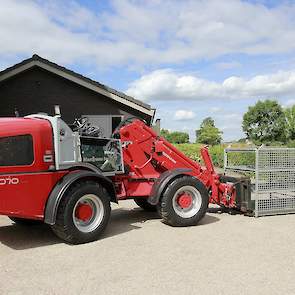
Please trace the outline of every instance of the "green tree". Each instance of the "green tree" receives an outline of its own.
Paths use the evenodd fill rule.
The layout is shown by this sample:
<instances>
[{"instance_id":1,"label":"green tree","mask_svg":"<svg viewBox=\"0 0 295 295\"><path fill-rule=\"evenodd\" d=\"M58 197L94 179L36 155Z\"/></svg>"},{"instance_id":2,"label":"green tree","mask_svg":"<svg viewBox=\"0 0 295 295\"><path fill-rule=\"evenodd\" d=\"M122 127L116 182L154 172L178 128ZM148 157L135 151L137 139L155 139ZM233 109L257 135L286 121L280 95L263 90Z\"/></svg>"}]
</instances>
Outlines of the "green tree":
<instances>
[{"instance_id":1,"label":"green tree","mask_svg":"<svg viewBox=\"0 0 295 295\"><path fill-rule=\"evenodd\" d=\"M188 143L189 141L189 137L188 133L184 132L177 131L169 132L169 130L165 129L161 129L161 133L160 133L162 137L166 138L169 142L174 143Z\"/></svg>"},{"instance_id":2,"label":"green tree","mask_svg":"<svg viewBox=\"0 0 295 295\"><path fill-rule=\"evenodd\" d=\"M202 122L200 126L200 129L196 130L196 141L199 143L211 145L216 145L221 143L222 137L221 135L223 133L215 126L215 122L214 121L211 117L206 117Z\"/></svg>"},{"instance_id":3,"label":"green tree","mask_svg":"<svg viewBox=\"0 0 295 295\"><path fill-rule=\"evenodd\" d=\"M173 132L169 132L169 130L163 129L161 129L160 135L166 139L171 143L179 144L184 143L188 143L189 141L189 134L184 132L175 131Z\"/></svg>"},{"instance_id":4,"label":"green tree","mask_svg":"<svg viewBox=\"0 0 295 295\"><path fill-rule=\"evenodd\" d=\"M169 136L169 130L165 129L161 129L160 132L160 136L161 136L167 139L167 136Z\"/></svg>"},{"instance_id":5,"label":"green tree","mask_svg":"<svg viewBox=\"0 0 295 295\"><path fill-rule=\"evenodd\" d=\"M168 141L172 142L170 143L175 143L179 144L182 143L188 143L189 141L189 135L187 133L183 132L175 131L176 132L171 132L168 137Z\"/></svg>"},{"instance_id":6,"label":"green tree","mask_svg":"<svg viewBox=\"0 0 295 295\"><path fill-rule=\"evenodd\" d=\"M293 107L287 108L286 107L285 112L286 128L285 126L286 138L289 140L295 140L295 105L291 106Z\"/></svg>"},{"instance_id":7,"label":"green tree","mask_svg":"<svg viewBox=\"0 0 295 295\"><path fill-rule=\"evenodd\" d=\"M267 100L263 101L258 101L254 106L250 106L245 114L244 113L242 127L248 139L252 140L256 143L267 143L277 141L285 141L285 115L282 108L277 101L273 100Z\"/></svg>"},{"instance_id":8,"label":"green tree","mask_svg":"<svg viewBox=\"0 0 295 295\"><path fill-rule=\"evenodd\" d=\"M215 127L215 123L214 121L211 117L207 117L202 121L201 126L201 128L205 126L210 126Z\"/></svg>"}]
</instances>

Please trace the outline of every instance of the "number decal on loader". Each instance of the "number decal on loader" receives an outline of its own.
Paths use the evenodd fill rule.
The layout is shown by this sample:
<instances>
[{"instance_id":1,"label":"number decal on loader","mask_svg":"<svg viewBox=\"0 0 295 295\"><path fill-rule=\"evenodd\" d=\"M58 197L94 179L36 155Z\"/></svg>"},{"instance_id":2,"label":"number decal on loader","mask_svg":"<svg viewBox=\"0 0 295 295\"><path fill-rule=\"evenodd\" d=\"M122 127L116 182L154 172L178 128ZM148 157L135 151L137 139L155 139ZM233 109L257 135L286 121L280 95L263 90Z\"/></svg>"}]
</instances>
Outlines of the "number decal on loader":
<instances>
[{"instance_id":1,"label":"number decal on loader","mask_svg":"<svg viewBox=\"0 0 295 295\"><path fill-rule=\"evenodd\" d=\"M7 178L0 178L0 186L7 185L15 185L19 184L19 179L14 177L14 178L9 177Z\"/></svg>"}]
</instances>

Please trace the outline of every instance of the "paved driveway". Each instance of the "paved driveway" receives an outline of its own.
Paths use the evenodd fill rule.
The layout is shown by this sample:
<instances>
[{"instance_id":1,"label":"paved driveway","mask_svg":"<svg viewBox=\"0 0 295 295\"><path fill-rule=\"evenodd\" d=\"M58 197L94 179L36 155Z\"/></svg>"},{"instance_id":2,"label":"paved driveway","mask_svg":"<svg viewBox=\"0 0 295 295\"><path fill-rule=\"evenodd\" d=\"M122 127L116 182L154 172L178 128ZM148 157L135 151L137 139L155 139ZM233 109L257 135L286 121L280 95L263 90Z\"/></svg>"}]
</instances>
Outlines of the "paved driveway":
<instances>
[{"instance_id":1,"label":"paved driveway","mask_svg":"<svg viewBox=\"0 0 295 295\"><path fill-rule=\"evenodd\" d=\"M132 201L125 201L119 206L114 206L111 222L103 238L97 242L76 246L67 245L58 240L45 225L26 228L12 224L6 217L0 217L0 294L124 294L128 295L155 294L256 294L295 294L295 215L264 217L258 219L241 216L232 216L225 214L207 214L199 226L184 228L173 228L161 223L156 214L145 212L135 206Z\"/></svg>"}]
</instances>

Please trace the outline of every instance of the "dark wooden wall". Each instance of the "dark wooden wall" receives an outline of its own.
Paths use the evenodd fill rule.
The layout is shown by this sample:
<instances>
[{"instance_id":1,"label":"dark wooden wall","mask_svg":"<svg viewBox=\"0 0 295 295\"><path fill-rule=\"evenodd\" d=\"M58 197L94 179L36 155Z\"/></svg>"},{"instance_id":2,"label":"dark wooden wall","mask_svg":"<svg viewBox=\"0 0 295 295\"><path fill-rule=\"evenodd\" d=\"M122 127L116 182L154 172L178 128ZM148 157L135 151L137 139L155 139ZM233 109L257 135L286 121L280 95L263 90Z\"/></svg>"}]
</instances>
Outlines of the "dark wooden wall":
<instances>
[{"instance_id":1,"label":"dark wooden wall","mask_svg":"<svg viewBox=\"0 0 295 295\"><path fill-rule=\"evenodd\" d=\"M54 112L54 105L60 105L61 109L62 117L66 122L71 123L74 119L83 115L124 115L125 117L136 116L144 119L150 123L150 117L124 105L116 102L104 96L87 89L61 77L39 68L35 67L12 78L0 83L0 116L14 116L14 108L18 110L21 116L39 112L44 112L52 115Z\"/></svg>"}]
</instances>

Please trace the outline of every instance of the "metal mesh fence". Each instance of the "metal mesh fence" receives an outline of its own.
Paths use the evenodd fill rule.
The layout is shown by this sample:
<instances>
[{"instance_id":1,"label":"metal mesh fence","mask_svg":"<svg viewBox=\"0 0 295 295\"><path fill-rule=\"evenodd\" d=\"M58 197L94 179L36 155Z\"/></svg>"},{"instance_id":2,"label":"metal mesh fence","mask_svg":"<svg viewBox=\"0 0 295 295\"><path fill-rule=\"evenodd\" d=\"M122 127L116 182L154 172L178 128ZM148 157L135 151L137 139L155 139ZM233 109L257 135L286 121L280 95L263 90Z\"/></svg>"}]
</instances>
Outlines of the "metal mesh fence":
<instances>
[{"instance_id":1,"label":"metal mesh fence","mask_svg":"<svg viewBox=\"0 0 295 295\"><path fill-rule=\"evenodd\" d=\"M261 148L259 149L258 150L259 156L259 160L258 165L259 169L273 169L278 170L287 169L294 169L295 171L295 149L287 148Z\"/></svg>"},{"instance_id":2,"label":"metal mesh fence","mask_svg":"<svg viewBox=\"0 0 295 295\"><path fill-rule=\"evenodd\" d=\"M258 174L258 190L262 192L266 192L268 191L270 192L274 191L287 190L294 190L295 188L295 171L282 171L276 170L278 171L259 171Z\"/></svg>"},{"instance_id":3,"label":"metal mesh fence","mask_svg":"<svg viewBox=\"0 0 295 295\"><path fill-rule=\"evenodd\" d=\"M250 176L252 185L251 199L255 201L255 216L269 215L289 213L295 212L295 149L289 148L252 148L248 149L225 149L224 169L237 171Z\"/></svg>"},{"instance_id":4,"label":"metal mesh fence","mask_svg":"<svg viewBox=\"0 0 295 295\"><path fill-rule=\"evenodd\" d=\"M258 210L258 216L267 215L282 214L287 213L291 213L295 212L295 198L294 193L287 194L275 193L271 193L263 199L263 195L261 196L260 194L260 199L256 202L258 202L257 206Z\"/></svg>"}]
</instances>

